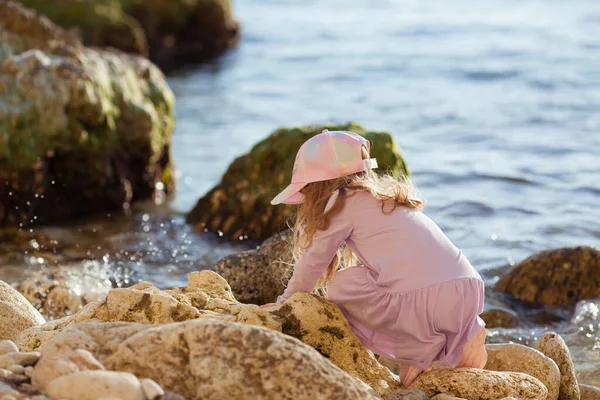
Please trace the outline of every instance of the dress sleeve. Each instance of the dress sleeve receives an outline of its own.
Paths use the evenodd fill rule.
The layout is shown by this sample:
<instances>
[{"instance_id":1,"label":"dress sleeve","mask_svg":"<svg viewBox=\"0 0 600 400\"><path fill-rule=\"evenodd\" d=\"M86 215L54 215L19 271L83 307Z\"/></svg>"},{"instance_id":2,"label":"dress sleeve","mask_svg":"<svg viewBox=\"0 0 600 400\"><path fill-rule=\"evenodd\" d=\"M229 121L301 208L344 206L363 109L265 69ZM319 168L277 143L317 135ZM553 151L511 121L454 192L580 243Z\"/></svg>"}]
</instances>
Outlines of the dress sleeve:
<instances>
[{"instance_id":1,"label":"dress sleeve","mask_svg":"<svg viewBox=\"0 0 600 400\"><path fill-rule=\"evenodd\" d=\"M293 275L288 284L287 288L282 295L278 297L277 304L281 304L295 293L300 292L312 292L321 276L334 257L341 244L349 237L353 229L351 222L341 213L332 218L329 228L323 231L319 230L315 233L311 246L304 250L300 258L295 266Z\"/></svg>"}]
</instances>

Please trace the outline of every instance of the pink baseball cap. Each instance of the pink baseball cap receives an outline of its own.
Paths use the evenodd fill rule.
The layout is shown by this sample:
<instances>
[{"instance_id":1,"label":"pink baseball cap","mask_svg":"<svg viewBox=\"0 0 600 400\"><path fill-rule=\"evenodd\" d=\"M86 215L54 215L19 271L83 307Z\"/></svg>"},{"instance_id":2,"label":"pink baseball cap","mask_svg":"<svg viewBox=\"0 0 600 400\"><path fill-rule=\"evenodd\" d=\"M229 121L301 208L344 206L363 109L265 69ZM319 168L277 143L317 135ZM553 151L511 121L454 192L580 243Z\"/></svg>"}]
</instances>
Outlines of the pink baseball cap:
<instances>
[{"instance_id":1,"label":"pink baseball cap","mask_svg":"<svg viewBox=\"0 0 600 400\"><path fill-rule=\"evenodd\" d=\"M305 196L299 191L309 183L338 178L377 167L377 162L375 158L363 160L362 151L363 145L370 153L370 142L356 133L341 131L325 131L307 140L300 148L296 157L290 185L277 195L270 203L274 205L282 203L287 204L298 204L303 202Z\"/></svg>"}]
</instances>

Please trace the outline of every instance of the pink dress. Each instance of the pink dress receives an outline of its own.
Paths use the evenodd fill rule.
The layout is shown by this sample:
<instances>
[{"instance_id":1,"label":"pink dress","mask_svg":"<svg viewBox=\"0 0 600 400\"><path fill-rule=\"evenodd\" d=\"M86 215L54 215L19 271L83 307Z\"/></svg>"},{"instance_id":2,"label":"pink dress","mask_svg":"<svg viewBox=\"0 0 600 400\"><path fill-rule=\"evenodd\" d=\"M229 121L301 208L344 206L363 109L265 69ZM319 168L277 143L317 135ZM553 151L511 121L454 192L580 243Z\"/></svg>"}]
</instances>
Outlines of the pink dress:
<instances>
[{"instance_id":1,"label":"pink dress","mask_svg":"<svg viewBox=\"0 0 600 400\"><path fill-rule=\"evenodd\" d=\"M421 212L404 207L397 207L391 214L383 214L380 203L367 192L357 191L347 195L344 209L332 218L329 230L316 232L312 245L303 252L285 292L277 301L281 303L298 291L311 292L342 243L346 242L364 266L356 266L343 269L336 273L328 289L328 298L339 306L355 333L367 348L374 352L421 369L427 369L434 361L443 366L455 366L462 360L462 347L486 325L478 316L484 309L484 284L480 276L459 249L455 247L436 224Z\"/></svg>"}]
</instances>

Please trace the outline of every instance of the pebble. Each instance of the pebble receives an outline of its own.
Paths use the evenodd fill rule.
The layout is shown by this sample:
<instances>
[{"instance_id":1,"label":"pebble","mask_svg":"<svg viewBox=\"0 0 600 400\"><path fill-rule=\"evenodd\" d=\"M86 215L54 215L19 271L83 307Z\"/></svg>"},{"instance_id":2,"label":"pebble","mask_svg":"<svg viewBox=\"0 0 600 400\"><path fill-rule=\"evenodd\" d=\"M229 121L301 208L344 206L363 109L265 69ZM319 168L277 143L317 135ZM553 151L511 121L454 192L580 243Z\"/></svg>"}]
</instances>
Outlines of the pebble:
<instances>
[{"instance_id":1,"label":"pebble","mask_svg":"<svg viewBox=\"0 0 600 400\"><path fill-rule=\"evenodd\" d=\"M12 365L7 368L6 369L16 374L24 374L25 367L22 367L24 366L17 364L13 364L15 365Z\"/></svg>"},{"instance_id":2,"label":"pebble","mask_svg":"<svg viewBox=\"0 0 600 400\"><path fill-rule=\"evenodd\" d=\"M140 382L141 382L142 390L144 394L146 399L151 400L156 400L162 398L165 394L164 390L154 381L150 379L141 379Z\"/></svg>"},{"instance_id":3,"label":"pebble","mask_svg":"<svg viewBox=\"0 0 600 400\"><path fill-rule=\"evenodd\" d=\"M19 350L15 343L9 340L3 340L1 341L0 342L0 355L3 355L8 353L19 352Z\"/></svg>"},{"instance_id":4,"label":"pebble","mask_svg":"<svg viewBox=\"0 0 600 400\"><path fill-rule=\"evenodd\" d=\"M26 366L34 365L39 360L40 356L39 352L12 352L0 356L0 368L6 369L8 367L15 364Z\"/></svg>"}]
</instances>

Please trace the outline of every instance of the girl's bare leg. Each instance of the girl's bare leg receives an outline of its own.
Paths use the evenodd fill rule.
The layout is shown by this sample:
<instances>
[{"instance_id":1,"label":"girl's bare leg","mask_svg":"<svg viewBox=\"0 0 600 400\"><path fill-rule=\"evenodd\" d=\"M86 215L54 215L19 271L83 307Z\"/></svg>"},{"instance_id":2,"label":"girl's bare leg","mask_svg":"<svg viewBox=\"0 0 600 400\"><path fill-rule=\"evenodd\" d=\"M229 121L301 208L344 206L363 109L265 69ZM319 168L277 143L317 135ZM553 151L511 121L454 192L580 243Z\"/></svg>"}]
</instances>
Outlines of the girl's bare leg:
<instances>
[{"instance_id":1,"label":"girl's bare leg","mask_svg":"<svg viewBox=\"0 0 600 400\"><path fill-rule=\"evenodd\" d=\"M463 355L461 360L457 367L466 367L483 369L486 365L488 356L485 347L486 329L482 328L477 335L464 345L463 350Z\"/></svg>"},{"instance_id":2,"label":"girl's bare leg","mask_svg":"<svg viewBox=\"0 0 600 400\"><path fill-rule=\"evenodd\" d=\"M424 372L428 372L432 370L432 366L431 366L424 370L407 364L401 364L400 373L400 382L406 387L410 386L419 375Z\"/></svg>"}]
</instances>

